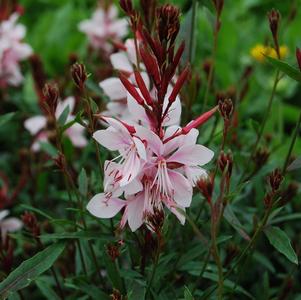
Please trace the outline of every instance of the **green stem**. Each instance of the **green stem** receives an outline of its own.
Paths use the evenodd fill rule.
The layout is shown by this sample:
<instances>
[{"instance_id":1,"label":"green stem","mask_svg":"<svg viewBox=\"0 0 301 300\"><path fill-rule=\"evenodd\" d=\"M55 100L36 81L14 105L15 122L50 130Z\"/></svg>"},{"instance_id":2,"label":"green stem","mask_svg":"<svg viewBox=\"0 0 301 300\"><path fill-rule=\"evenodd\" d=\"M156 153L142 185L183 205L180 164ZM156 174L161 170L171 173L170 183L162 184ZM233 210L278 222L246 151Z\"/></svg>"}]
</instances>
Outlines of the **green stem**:
<instances>
[{"instance_id":1,"label":"green stem","mask_svg":"<svg viewBox=\"0 0 301 300\"><path fill-rule=\"evenodd\" d=\"M190 63L192 63L193 48L194 44L194 39L195 25L196 17L197 5L197 1L195 0L193 0L192 7L192 13L190 33L189 48L189 56L188 58Z\"/></svg>"},{"instance_id":2,"label":"green stem","mask_svg":"<svg viewBox=\"0 0 301 300\"><path fill-rule=\"evenodd\" d=\"M295 144L296 138L297 138L300 127L301 121L301 111L299 117L299 118L297 122L293 136L291 142L288 153L287 154L285 162L283 167L282 172L284 174L286 173L289 162L291 155L293 149Z\"/></svg>"}]
</instances>

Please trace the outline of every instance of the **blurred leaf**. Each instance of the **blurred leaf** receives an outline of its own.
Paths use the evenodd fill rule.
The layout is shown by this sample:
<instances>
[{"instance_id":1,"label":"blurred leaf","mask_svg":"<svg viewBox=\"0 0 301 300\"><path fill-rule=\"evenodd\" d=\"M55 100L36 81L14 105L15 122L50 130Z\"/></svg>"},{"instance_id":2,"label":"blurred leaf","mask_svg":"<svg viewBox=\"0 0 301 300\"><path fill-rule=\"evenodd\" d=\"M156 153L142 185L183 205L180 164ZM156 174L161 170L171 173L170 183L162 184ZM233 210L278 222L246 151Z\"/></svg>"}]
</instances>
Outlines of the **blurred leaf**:
<instances>
[{"instance_id":1,"label":"blurred leaf","mask_svg":"<svg viewBox=\"0 0 301 300\"><path fill-rule=\"evenodd\" d=\"M117 262L117 260L113 261L111 257L108 254L106 249L104 249L103 253L103 257L106 268L108 275L109 279L111 282L113 287L117 289L123 293L125 292L125 290L122 278L121 279L119 268Z\"/></svg>"},{"instance_id":2,"label":"blurred leaf","mask_svg":"<svg viewBox=\"0 0 301 300\"><path fill-rule=\"evenodd\" d=\"M299 82L301 82L301 72L296 68L283 61L277 59L271 58L273 57L266 56L267 59L269 63L270 63L276 68L287 75L291 78Z\"/></svg>"},{"instance_id":3,"label":"blurred leaf","mask_svg":"<svg viewBox=\"0 0 301 300\"><path fill-rule=\"evenodd\" d=\"M145 299L146 287L146 283L142 281L135 280L129 285L128 300L134 300L139 299L143 300Z\"/></svg>"},{"instance_id":4,"label":"blurred leaf","mask_svg":"<svg viewBox=\"0 0 301 300\"><path fill-rule=\"evenodd\" d=\"M194 300L194 298L192 294L187 286L185 286L184 289L184 299L187 300Z\"/></svg>"},{"instance_id":5,"label":"blurred leaf","mask_svg":"<svg viewBox=\"0 0 301 300\"><path fill-rule=\"evenodd\" d=\"M26 287L33 281L41 274L49 269L54 263L63 251L65 247L65 243L61 242L53 244L35 255L31 258L27 260L22 262L14 271L9 274L7 278L2 281L0 285L0 293L1 297L5 298L10 294L21 289Z\"/></svg>"},{"instance_id":6,"label":"blurred leaf","mask_svg":"<svg viewBox=\"0 0 301 300\"><path fill-rule=\"evenodd\" d=\"M288 167L287 169L288 171L292 171L298 169L300 169L301 167L301 156L300 156L292 162Z\"/></svg>"},{"instance_id":7,"label":"blurred leaf","mask_svg":"<svg viewBox=\"0 0 301 300\"><path fill-rule=\"evenodd\" d=\"M91 98L89 98L90 106L91 104L91 109L94 114L98 112L99 110L97 103Z\"/></svg>"},{"instance_id":8,"label":"blurred leaf","mask_svg":"<svg viewBox=\"0 0 301 300\"><path fill-rule=\"evenodd\" d=\"M6 124L7 122L11 121L14 116L15 116L16 112L12 112L10 113L5 114L1 115L0 116L0 126L2 126Z\"/></svg>"},{"instance_id":9,"label":"blurred leaf","mask_svg":"<svg viewBox=\"0 0 301 300\"><path fill-rule=\"evenodd\" d=\"M58 122L60 126L66 125L65 124L66 122L69 114L70 112L70 108L68 104L60 115L58 119Z\"/></svg>"},{"instance_id":10,"label":"blurred leaf","mask_svg":"<svg viewBox=\"0 0 301 300\"><path fill-rule=\"evenodd\" d=\"M291 221L294 220L301 219L301 213L293 213L291 214L286 215L282 216L281 216L270 221L269 224L275 224L283 222Z\"/></svg>"},{"instance_id":11,"label":"blurred leaf","mask_svg":"<svg viewBox=\"0 0 301 300\"><path fill-rule=\"evenodd\" d=\"M35 281L35 282L37 286L45 298L49 300L59 300L60 298L56 293L53 288L52 288L50 283L48 279L47 281L47 278L40 278Z\"/></svg>"},{"instance_id":12,"label":"blurred leaf","mask_svg":"<svg viewBox=\"0 0 301 300\"><path fill-rule=\"evenodd\" d=\"M294 250L291 245L290 241L288 237L284 231L277 227L269 226L264 231L271 245L278 251L283 254L292 262L296 264L298 264L298 259L296 254Z\"/></svg>"},{"instance_id":13,"label":"blurred leaf","mask_svg":"<svg viewBox=\"0 0 301 300\"><path fill-rule=\"evenodd\" d=\"M86 172L84 168L83 167L78 177L78 181L79 191L82 196L86 197L86 196L88 192L88 180Z\"/></svg>"},{"instance_id":14,"label":"blurred leaf","mask_svg":"<svg viewBox=\"0 0 301 300\"><path fill-rule=\"evenodd\" d=\"M53 220L53 217L52 217L43 211L32 206L26 204L22 204L20 205L21 207L22 208L26 210L32 211L50 220Z\"/></svg>"}]
</instances>

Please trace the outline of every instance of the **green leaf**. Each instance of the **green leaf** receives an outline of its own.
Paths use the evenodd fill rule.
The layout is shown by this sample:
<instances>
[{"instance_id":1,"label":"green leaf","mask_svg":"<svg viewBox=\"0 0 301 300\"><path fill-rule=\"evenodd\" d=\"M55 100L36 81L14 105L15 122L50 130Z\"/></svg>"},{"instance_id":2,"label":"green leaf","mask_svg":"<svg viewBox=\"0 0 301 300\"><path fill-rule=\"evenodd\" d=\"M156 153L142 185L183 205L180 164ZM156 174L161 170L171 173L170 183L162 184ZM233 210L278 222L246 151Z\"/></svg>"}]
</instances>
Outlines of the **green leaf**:
<instances>
[{"instance_id":1,"label":"green leaf","mask_svg":"<svg viewBox=\"0 0 301 300\"><path fill-rule=\"evenodd\" d=\"M242 225L234 213L230 205L227 205L224 212L224 217L229 223L245 240L249 241L250 239L249 235L244 230Z\"/></svg>"},{"instance_id":2,"label":"green leaf","mask_svg":"<svg viewBox=\"0 0 301 300\"><path fill-rule=\"evenodd\" d=\"M143 300L145 299L146 287L146 283L143 281L133 280L131 284L129 285L128 300L137 300L135 299Z\"/></svg>"},{"instance_id":3,"label":"green leaf","mask_svg":"<svg viewBox=\"0 0 301 300\"><path fill-rule=\"evenodd\" d=\"M289 239L285 232L281 230L281 229L277 227L269 226L264 231L271 245L278 251L283 254L292 262L296 264L298 264L298 259L296 254L292 247Z\"/></svg>"},{"instance_id":4,"label":"green leaf","mask_svg":"<svg viewBox=\"0 0 301 300\"><path fill-rule=\"evenodd\" d=\"M301 219L301 213L293 213L291 214L290 214L278 217L270 221L269 224L275 224L283 222L291 221L294 220Z\"/></svg>"},{"instance_id":5,"label":"green leaf","mask_svg":"<svg viewBox=\"0 0 301 300\"><path fill-rule=\"evenodd\" d=\"M113 241L113 237L110 238L110 237L103 234L104 233L94 232L82 231L78 231L76 232L68 232L58 233L46 234L40 235L40 238L49 239L84 239L88 240L95 239L106 241L110 240L111 238Z\"/></svg>"},{"instance_id":6,"label":"green leaf","mask_svg":"<svg viewBox=\"0 0 301 300\"><path fill-rule=\"evenodd\" d=\"M88 190L88 180L86 172L84 168L83 167L78 177L78 181L79 191L82 196L86 197Z\"/></svg>"},{"instance_id":7,"label":"green leaf","mask_svg":"<svg viewBox=\"0 0 301 300\"><path fill-rule=\"evenodd\" d=\"M124 284L120 274L119 266L118 265L117 260L113 261L112 260L107 253L107 251L105 248L104 251L103 255L104 261L108 275L109 279L111 282L113 287L117 289L123 293L125 292Z\"/></svg>"},{"instance_id":8,"label":"green leaf","mask_svg":"<svg viewBox=\"0 0 301 300\"><path fill-rule=\"evenodd\" d=\"M10 273L6 279L1 282L0 287L0 296L4 299L12 293L26 287L33 281L37 279L39 275L48 270L54 263L63 251L65 247L65 243L61 242L53 244L35 255L31 258L21 263L14 271Z\"/></svg>"},{"instance_id":9,"label":"green leaf","mask_svg":"<svg viewBox=\"0 0 301 300\"><path fill-rule=\"evenodd\" d=\"M184 299L187 300L194 300L194 298L192 294L187 286L185 286L184 289Z\"/></svg>"},{"instance_id":10,"label":"green leaf","mask_svg":"<svg viewBox=\"0 0 301 300\"><path fill-rule=\"evenodd\" d=\"M0 126L2 126L6 124L8 122L15 116L16 112L12 112L10 113L4 114L0 116Z\"/></svg>"},{"instance_id":11,"label":"green leaf","mask_svg":"<svg viewBox=\"0 0 301 300\"><path fill-rule=\"evenodd\" d=\"M267 56L266 57L266 58L268 61L270 63L276 68L287 75L291 78L299 82L301 82L301 72L296 68L283 61Z\"/></svg>"},{"instance_id":12,"label":"green leaf","mask_svg":"<svg viewBox=\"0 0 301 300\"><path fill-rule=\"evenodd\" d=\"M58 122L60 126L66 125L64 124L66 123L70 110L70 108L68 104L60 115L58 119Z\"/></svg>"}]
</instances>

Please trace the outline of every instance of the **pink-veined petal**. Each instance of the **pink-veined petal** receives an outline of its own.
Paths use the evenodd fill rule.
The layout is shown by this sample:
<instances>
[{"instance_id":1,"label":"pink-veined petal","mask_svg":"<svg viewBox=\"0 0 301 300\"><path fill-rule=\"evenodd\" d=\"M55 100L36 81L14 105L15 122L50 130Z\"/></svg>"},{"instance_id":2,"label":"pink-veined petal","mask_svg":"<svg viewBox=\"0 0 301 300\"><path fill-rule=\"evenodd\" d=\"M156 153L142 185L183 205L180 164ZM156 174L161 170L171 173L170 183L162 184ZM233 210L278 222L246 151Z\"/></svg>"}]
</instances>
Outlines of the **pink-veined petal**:
<instances>
[{"instance_id":1,"label":"pink-veined petal","mask_svg":"<svg viewBox=\"0 0 301 300\"><path fill-rule=\"evenodd\" d=\"M100 194L95 195L89 202L87 206L87 210L93 215L99 218L111 218L113 217L125 206L126 202L117 198L110 198L108 199L104 193L100 193Z\"/></svg>"}]
</instances>

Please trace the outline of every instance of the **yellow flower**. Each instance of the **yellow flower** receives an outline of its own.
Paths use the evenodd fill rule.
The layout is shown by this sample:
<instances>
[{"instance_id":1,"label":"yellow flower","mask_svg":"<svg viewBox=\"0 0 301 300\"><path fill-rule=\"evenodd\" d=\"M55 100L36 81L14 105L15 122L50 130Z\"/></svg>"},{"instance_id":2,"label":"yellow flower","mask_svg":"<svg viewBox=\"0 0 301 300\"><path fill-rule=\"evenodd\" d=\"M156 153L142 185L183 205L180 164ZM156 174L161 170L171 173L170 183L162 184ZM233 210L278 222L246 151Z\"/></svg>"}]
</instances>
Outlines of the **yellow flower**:
<instances>
[{"instance_id":1,"label":"yellow flower","mask_svg":"<svg viewBox=\"0 0 301 300\"><path fill-rule=\"evenodd\" d=\"M265 56L269 56L273 58L278 58L277 53L275 49L271 47L262 45L263 44L258 44L252 48L250 52L251 56L256 60L260 62L264 62L265 58ZM289 51L287 46L283 45L279 48L280 53L280 57L281 59L285 58L288 54Z\"/></svg>"},{"instance_id":2,"label":"yellow flower","mask_svg":"<svg viewBox=\"0 0 301 300\"><path fill-rule=\"evenodd\" d=\"M252 57L256 60L260 62L263 62L265 58L266 51L266 47L265 46L261 44L259 44L255 45L251 50L250 53Z\"/></svg>"}]
</instances>

